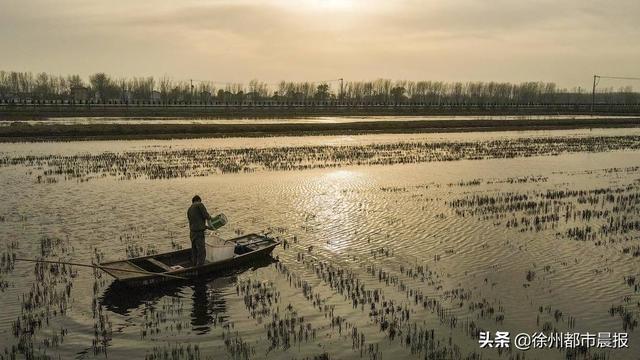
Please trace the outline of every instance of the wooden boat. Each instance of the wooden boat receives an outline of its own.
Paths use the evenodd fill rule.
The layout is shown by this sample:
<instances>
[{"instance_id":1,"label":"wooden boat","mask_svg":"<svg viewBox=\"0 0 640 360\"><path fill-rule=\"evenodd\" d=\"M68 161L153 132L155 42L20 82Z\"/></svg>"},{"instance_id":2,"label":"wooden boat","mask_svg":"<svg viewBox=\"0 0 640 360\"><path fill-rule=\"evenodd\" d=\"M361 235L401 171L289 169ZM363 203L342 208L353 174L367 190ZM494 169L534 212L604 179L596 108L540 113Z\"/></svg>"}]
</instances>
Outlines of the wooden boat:
<instances>
[{"instance_id":1,"label":"wooden boat","mask_svg":"<svg viewBox=\"0 0 640 360\"><path fill-rule=\"evenodd\" d=\"M224 260L213 262L206 261L204 265L198 266L192 266L191 257L191 248L187 249L140 257L123 260L100 263L98 267L115 278L117 283L131 287L153 285L173 281L187 280L206 276L217 272L228 271L238 267L269 256L273 250L280 242L266 235L249 234L225 241L226 244L236 244L233 257Z\"/></svg>"}]
</instances>

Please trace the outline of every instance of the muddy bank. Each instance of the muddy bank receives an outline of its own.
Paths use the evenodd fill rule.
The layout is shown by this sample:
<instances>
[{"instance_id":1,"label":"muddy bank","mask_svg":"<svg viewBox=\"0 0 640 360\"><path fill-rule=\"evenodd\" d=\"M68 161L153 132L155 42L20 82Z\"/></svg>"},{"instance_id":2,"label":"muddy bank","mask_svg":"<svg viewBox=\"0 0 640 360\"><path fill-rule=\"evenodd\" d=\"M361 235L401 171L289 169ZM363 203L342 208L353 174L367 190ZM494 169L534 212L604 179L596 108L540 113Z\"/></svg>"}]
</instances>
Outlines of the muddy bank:
<instances>
[{"instance_id":1,"label":"muddy bank","mask_svg":"<svg viewBox=\"0 0 640 360\"><path fill-rule=\"evenodd\" d=\"M454 132L544 130L595 128L634 127L640 126L640 117L634 118L546 119L475 120L458 120L454 119L438 120L385 121L370 121L343 123L293 123L271 124L260 123L252 124L134 124L108 124L38 125L14 122L7 126L0 126L0 142L31 141L97 140L104 139L166 139L212 137L251 137L305 135L327 135L389 133L421 133Z\"/></svg>"},{"instance_id":2,"label":"muddy bank","mask_svg":"<svg viewBox=\"0 0 640 360\"><path fill-rule=\"evenodd\" d=\"M123 104L117 103L95 104L42 104L38 103L0 104L0 120L16 120L64 117L182 117L189 118L208 117L239 118L254 117L259 118L272 117L345 116L426 116L440 115L445 116L463 115L484 116L513 115L586 115L594 114L601 115L640 115L640 104L595 104L592 108L592 104L425 104L421 103L385 104L373 104L353 102L337 103L318 103L302 102L280 103L258 102L254 103L168 104Z\"/></svg>"}]
</instances>

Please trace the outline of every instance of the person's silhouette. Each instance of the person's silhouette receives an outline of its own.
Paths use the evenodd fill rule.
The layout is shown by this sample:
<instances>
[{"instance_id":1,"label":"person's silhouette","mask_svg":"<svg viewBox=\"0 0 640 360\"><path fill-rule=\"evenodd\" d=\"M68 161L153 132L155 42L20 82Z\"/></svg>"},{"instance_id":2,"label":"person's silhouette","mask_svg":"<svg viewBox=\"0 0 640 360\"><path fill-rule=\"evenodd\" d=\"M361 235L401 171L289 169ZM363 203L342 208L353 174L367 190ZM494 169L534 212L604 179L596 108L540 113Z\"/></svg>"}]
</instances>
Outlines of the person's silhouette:
<instances>
[{"instance_id":1,"label":"person's silhouette","mask_svg":"<svg viewBox=\"0 0 640 360\"><path fill-rule=\"evenodd\" d=\"M192 248L191 258L193 266L199 266L204 265L206 257L205 230L211 228L207 226L206 220L211 220L211 218L199 195L195 195L192 199L192 203L187 212L187 216L189 223L190 233L190 237L192 245L191 250Z\"/></svg>"}]
</instances>

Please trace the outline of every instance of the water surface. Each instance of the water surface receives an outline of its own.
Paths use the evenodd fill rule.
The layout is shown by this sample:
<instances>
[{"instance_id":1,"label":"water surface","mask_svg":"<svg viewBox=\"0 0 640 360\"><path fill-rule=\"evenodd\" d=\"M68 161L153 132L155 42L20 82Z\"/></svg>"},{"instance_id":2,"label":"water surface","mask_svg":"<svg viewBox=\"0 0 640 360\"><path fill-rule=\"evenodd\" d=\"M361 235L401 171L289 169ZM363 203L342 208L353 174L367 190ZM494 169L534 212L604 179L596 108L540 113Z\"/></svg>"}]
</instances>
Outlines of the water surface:
<instances>
[{"instance_id":1,"label":"water surface","mask_svg":"<svg viewBox=\"0 0 640 360\"><path fill-rule=\"evenodd\" d=\"M4 254L90 262L189 247L185 213L192 195L198 192L212 212L224 211L231 222L217 234L226 238L252 232L270 231L288 244L273 251L277 262L265 261L214 279L152 291L123 292L110 286L111 280L78 267L34 270L33 264L16 262L12 270L3 261L0 326L0 348L11 348L21 340L33 352L64 358L161 358L162 354L177 354L175 358L231 358L302 359L327 354L331 359L364 358L493 358L565 359L565 350L517 351L479 350L477 336L478 329L509 331L629 332L629 349L590 352L613 360L639 358L640 335L633 321L640 318L639 271L640 242L638 238L640 171L640 150L582 151L524 156L381 165L359 165L340 160L337 167L304 170L219 173L154 180L144 176L125 180L106 171L85 169L99 163L83 156L130 152L173 154L173 150L304 148L309 154L321 147L355 147L376 144L509 141L509 147L523 149L521 139L583 139L638 136L638 129L612 129L444 134L376 135L290 138L111 141L22 144L2 144L0 157L11 158L57 155L70 157L90 175L53 174L38 182L51 164L25 162L0 167L0 237ZM127 157L144 168L153 162ZM41 325L27 325L30 319L42 319ZM191 161L187 154L174 161ZM403 156L395 150L387 157Z\"/></svg>"}]
</instances>

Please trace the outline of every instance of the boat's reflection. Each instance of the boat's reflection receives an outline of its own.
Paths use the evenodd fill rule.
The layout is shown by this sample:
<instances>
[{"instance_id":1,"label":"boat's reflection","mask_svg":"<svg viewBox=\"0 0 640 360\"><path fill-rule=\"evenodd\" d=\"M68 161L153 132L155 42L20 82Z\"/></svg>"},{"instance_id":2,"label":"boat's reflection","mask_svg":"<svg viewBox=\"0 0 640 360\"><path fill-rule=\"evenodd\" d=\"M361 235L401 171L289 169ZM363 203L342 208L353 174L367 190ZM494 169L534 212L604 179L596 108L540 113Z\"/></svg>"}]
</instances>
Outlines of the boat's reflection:
<instances>
[{"instance_id":1,"label":"boat's reflection","mask_svg":"<svg viewBox=\"0 0 640 360\"><path fill-rule=\"evenodd\" d=\"M110 311L127 317L133 311L139 308L144 304L152 307L165 297L185 298L190 288L192 292L191 297L192 301L191 322L194 332L205 333L209 331L210 327L225 320L226 306L225 301L222 295L226 289L234 287L238 275L249 270L255 270L266 267L276 262L273 258L269 257L246 266L237 268L226 273L218 273L215 277L205 278L184 282L168 283L158 287L129 288L121 286L114 282L105 291L100 300L100 304Z\"/></svg>"},{"instance_id":2,"label":"boat's reflection","mask_svg":"<svg viewBox=\"0 0 640 360\"><path fill-rule=\"evenodd\" d=\"M220 323L224 323L226 319L226 304L223 297L224 289L229 287L233 287L236 281L236 275L221 277L209 282L199 281L193 284L191 320L192 329L198 334L205 334L210 330L211 326L215 326Z\"/></svg>"}]
</instances>

